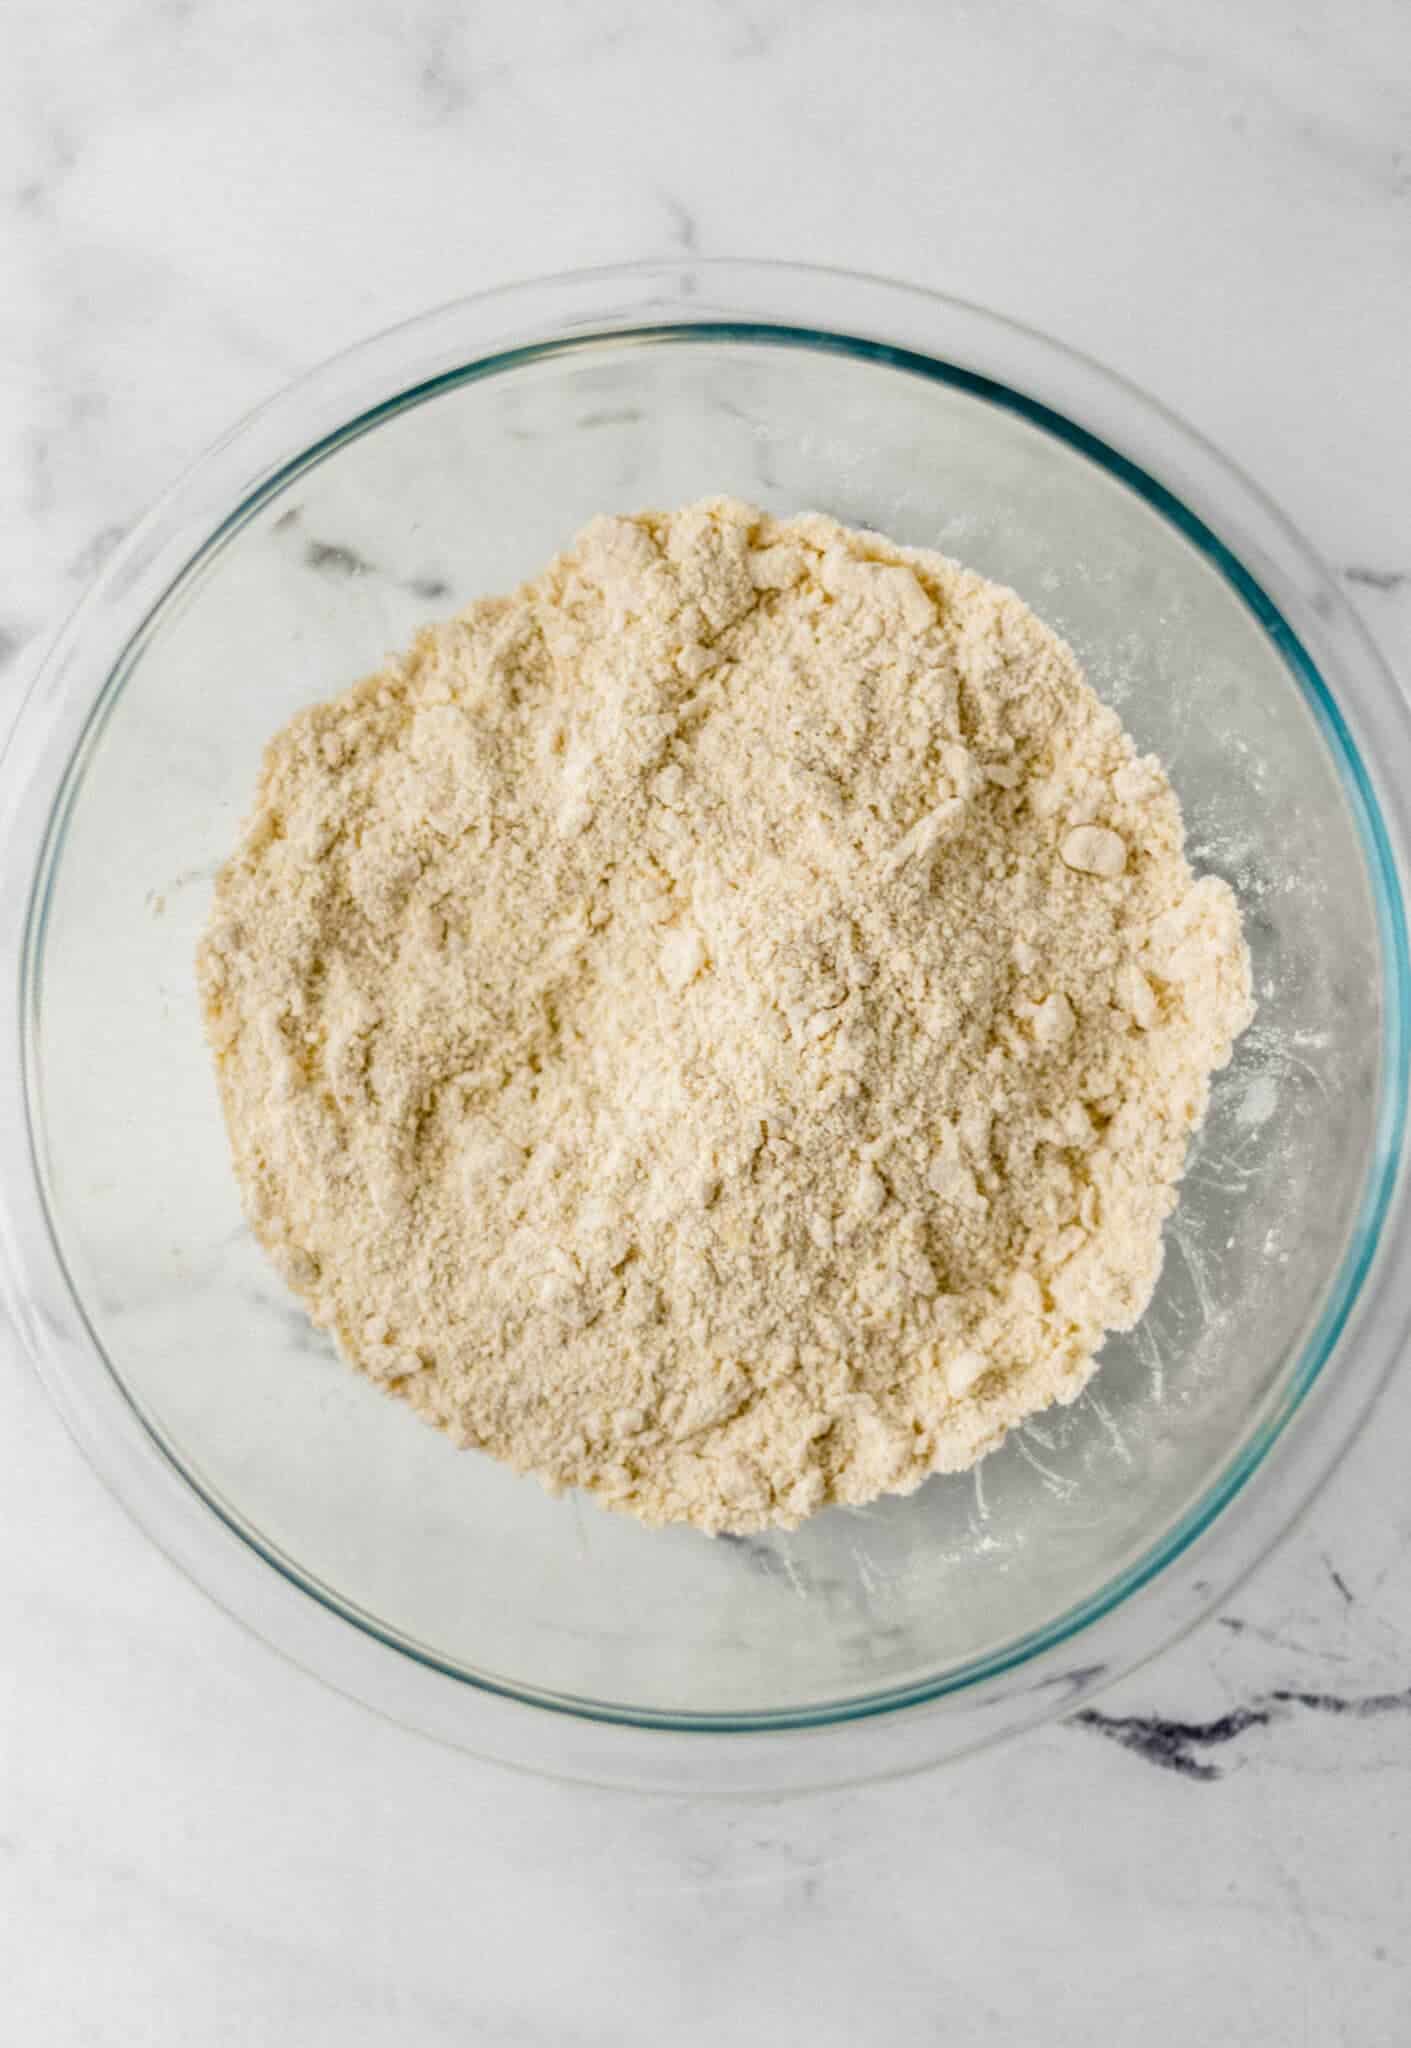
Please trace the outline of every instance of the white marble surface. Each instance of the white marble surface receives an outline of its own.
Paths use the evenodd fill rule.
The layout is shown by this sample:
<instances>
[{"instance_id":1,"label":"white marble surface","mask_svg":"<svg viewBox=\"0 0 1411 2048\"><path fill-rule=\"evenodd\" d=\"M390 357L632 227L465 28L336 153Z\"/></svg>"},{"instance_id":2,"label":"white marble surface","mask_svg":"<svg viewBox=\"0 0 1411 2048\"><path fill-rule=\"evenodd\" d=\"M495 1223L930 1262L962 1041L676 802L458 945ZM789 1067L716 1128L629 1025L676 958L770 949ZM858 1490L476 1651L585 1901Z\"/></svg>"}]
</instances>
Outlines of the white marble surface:
<instances>
[{"instance_id":1,"label":"white marble surface","mask_svg":"<svg viewBox=\"0 0 1411 2048\"><path fill-rule=\"evenodd\" d=\"M0 73L0 690L11 704L55 620L148 499L234 415L334 348L438 299L533 271L672 250L785 255L890 271L985 300L1091 350L1171 402L1257 474L1337 567L1391 656L1405 660L1411 616L1411 420L1403 376L1411 289L1411 22L1399 0L1246 0L989 0L989 5L756 1L458 7L447 0L11 1ZM397 1732L275 1659L182 1582L102 1493L7 1338L0 1345L0 1967L7 2038L34 2048L80 2044L638 2044L781 2040L993 2043L1405 2043L1411 2006L1411 1516L1404 1479L1411 1385L1404 1374L1312 1513L1227 1612L1101 1702L1123 1727L1063 1724L928 1779L768 1808L644 1802L521 1780Z\"/></svg>"}]
</instances>

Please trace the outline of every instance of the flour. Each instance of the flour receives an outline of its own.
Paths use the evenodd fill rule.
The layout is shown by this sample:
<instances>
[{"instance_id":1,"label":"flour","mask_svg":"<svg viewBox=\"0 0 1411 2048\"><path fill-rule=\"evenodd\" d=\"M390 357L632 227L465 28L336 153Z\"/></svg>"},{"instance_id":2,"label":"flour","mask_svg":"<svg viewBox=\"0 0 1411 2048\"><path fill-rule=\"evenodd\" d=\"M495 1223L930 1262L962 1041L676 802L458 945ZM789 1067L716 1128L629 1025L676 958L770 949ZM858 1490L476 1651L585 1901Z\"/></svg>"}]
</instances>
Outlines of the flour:
<instances>
[{"instance_id":1,"label":"flour","mask_svg":"<svg viewBox=\"0 0 1411 2048\"><path fill-rule=\"evenodd\" d=\"M1012 594L945 560L810 516L783 522L719 499L665 515L596 519L532 584L474 605L338 699L303 712L271 743L241 846L221 874L199 974L236 1167L252 1225L288 1280L357 1366L462 1443L650 1520L737 1531L792 1524L829 1502L860 1503L974 1462L1025 1415L1080 1393L1106 1331L1131 1327L1150 1300L1189 1135L1251 1009L1248 961L1231 892L1185 865L1179 810L1166 778L1087 687L1071 652Z\"/></svg>"}]
</instances>

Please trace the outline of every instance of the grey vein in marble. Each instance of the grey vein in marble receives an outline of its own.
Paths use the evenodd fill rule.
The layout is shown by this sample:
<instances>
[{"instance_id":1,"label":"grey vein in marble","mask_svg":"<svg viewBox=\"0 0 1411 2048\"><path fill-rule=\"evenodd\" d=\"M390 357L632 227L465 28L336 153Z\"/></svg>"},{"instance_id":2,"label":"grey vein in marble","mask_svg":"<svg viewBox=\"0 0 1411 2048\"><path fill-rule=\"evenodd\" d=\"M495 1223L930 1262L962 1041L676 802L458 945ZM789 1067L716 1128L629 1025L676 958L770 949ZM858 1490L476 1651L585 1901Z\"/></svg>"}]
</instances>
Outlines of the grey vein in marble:
<instances>
[{"instance_id":1,"label":"grey vein in marble","mask_svg":"<svg viewBox=\"0 0 1411 2048\"><path fill-rule=\"evenodd\" d=\"M375 573L373 565L355 549L342 543L310 539L305 545L304 560L308 567L318 573L350 578Z\"/></svg>"},{"instance_id":2,"label":"grey vein in marble","mask_svg":"<svg viewBox=\"0 0 1411 2048\"><path fill-rule=\"evenodd\" d=\"M350 543L310 536L303 545L302 564L313 573L338 580L386 576L387 572ZM447 577L432 571L425 571L408 577L392 579L402 589L429 604L451 596L453 587ZM300 507L286 509L273 523L273 532L286 531L299 524L302 518Z\"/></svg>"},{"instance_id":3,"label":"grey vein in marble","mask_svg":"<svg viewBox=\"0 0 1411 2048\"><path fill-rule=\"evenodd\" d=\"M7 625L0 625L0 669L7 667L23 650L32 636L23 629Z\"/></svg>"},{"instance_id":4,"label":"grey vein in marble","mask_svg":"<svg viewBox=\"0 0 1411 2048\"><path fill-rule=\"evenodd\" d=\"M69 565L69 574L81 583L86 583L95 577L117 549L124 537L126 529L120 522L110 521L101 525L74 556Z\"/></svg>"},{"instance_id":5,"label":"grey vein in marble","mask_svg":"<svg viewBox=\"0 0 1411 2048\"><path fill-rule=\"evenodd\" d=\"M1355 585L1383 593L1394 592L1406 586L1411 580L1411 572L1354 564L1345 567L1342 573L1347 581Z\"/></svg>"},{"instance_id":6,"label":"grey vein in marble","mask_svg":"<svg viewBox=\"0 0 1411 2048\"><path fill-rule=\"evenodd\" d=\"M1211 1782L1223 1776L1220 1766L1201 1760L1194 1752L1231 1743L1250 1731L1267 1728L1285 1717L1290 1708L1364 1721L1395 1713L1411 1713L1411 1688L1361 1696L1280 1687L1252 1703L1203 1722L1148 1715L1115 1715L1096 1708L1083 1709L1071 1717L1071 1724L1099 1733L1154 1765L1200 1782Z\"/></svg>"}]
</instances>

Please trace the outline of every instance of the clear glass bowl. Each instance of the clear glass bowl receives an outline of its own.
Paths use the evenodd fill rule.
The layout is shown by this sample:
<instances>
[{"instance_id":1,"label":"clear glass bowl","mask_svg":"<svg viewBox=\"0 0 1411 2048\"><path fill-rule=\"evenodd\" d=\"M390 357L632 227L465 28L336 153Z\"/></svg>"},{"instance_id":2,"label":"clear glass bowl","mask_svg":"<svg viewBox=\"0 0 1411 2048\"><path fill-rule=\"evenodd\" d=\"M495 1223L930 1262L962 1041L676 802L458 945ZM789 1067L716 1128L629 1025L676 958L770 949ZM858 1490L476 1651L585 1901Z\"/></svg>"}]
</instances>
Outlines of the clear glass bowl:
<instances>
[{"instance_id":1,"label":"clear glass bowl","mask_svg":"<svg viewBox=\"0 0 1411 2048\"><path fill-rule=\"evenodd\" d=\"M917 1766L1065 1707L1199 1618L1287 1523L1338 1455L1398 1344L1409 1295L1386 1246L1404 1227L1407 964L1403 903L1411 765L1406 708L1323 571L1242 478L1147 398L1053 343L975 309L881 282L773 266L690 263L565 277L461 302L378 338L300 382L214 449L135 534L63 637L23 713L3 771L12 832L3 935L17 970L3 1069L5 1262L11 1306L64 1413L122 1499L194 1578L288 1653L401 1720L508 1761L614 1782L769 1791ZM194 993L192 958L215 866L232 845L265 739L298 707L373 668L423 621L531 573L594 512L667 505L724 490L784 513L812 507L951 554L1016 588L1069 639L1141 744L1161 752L1185 804L1194 862L1229 877L1244 905L1260 1004L1192 1158L1157 1300L1075 1408L1035 1419L974 1475L934 1479L913 1498L825 1513L796 1533L737 1541L646 1530L457 1450L341 1365L266 1265L242 1223Z\"/></svg>"}]
</instances>

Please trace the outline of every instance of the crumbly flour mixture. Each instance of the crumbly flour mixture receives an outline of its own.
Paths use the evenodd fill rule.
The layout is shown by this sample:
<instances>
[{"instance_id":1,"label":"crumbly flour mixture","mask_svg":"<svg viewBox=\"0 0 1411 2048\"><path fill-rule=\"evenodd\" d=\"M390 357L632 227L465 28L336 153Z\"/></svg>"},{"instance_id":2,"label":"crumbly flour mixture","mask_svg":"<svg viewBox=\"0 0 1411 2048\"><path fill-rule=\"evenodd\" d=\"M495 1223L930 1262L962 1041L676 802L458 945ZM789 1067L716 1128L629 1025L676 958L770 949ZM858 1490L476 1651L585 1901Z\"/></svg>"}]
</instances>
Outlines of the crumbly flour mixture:
<instances>
[{"instance_id":1,"label":"crumbly flour mixture","mask_svg":"<svg viewBox=\"0 0 1411 2048\"><path fill-rule=\"evenodd\" d=\"M1158 761L1140 756L1063 645L1016 596L947 561L811 515L781 522L728 499L663 514L598 518L536 580L421 633L411 651L273 739L241 845L220 876L199 975L237 1171L254 1228L287 1279L356 1365L463 1443L645 1519L735 1532L792 1524L829 1502L859 1503L973 1463L1026 1414L1079 1394L1106 1331L1131 1327L1150 1300L1189 1135L1251 1009L1248 959L1231 891L1186 866L1178 806Z\"/></svg>"}]
</instances>

